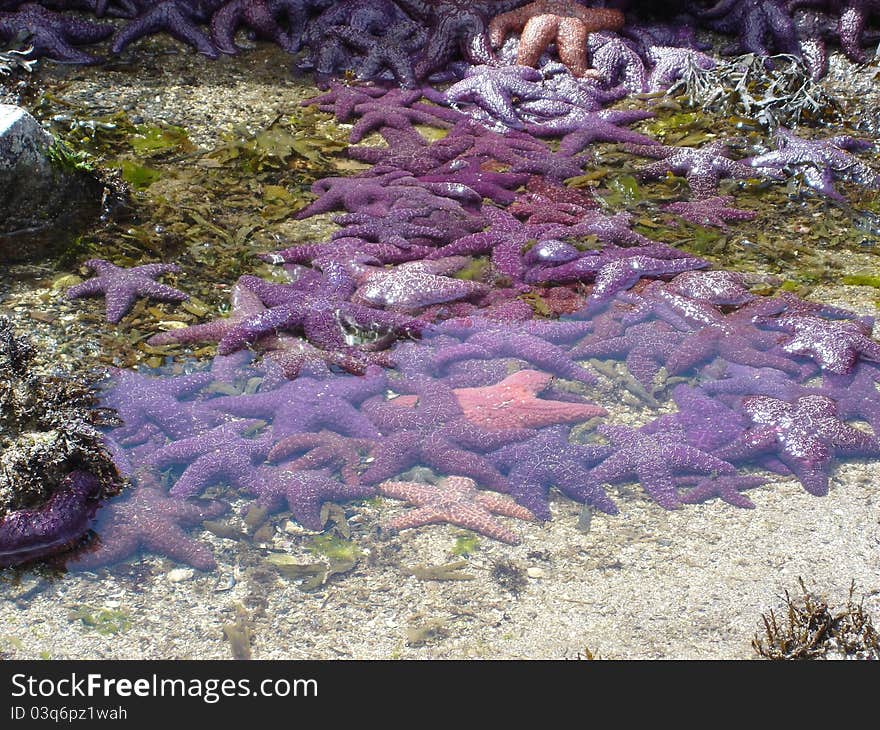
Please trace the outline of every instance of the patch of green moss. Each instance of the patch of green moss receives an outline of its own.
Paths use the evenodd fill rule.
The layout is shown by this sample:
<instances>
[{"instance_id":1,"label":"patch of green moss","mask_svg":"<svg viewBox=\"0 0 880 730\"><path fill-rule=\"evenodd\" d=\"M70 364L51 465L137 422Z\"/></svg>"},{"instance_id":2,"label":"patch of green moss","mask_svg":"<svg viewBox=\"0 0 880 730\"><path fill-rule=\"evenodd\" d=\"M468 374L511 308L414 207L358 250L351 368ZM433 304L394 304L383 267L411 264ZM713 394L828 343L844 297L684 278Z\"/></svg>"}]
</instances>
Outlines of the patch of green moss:
<instances>
[{"instance_id":1,"label":"patch of green moss","mask_svg":"<svg viewBox=\"0 0 880 730\"><path fill-rule=\"evenodd\" d=\"M451 550L452 554L458 557L465 557L474 553L479 547L479 538L474 534L466 534L458 536Z\"/></svg>"},{"instance_id":2,"label":"patch of green moss","mask_svg":"<svg viewBox=\"0 0 880 730\"><path fill-rule=\"evenodd\" d=\"M85 606L79 606L70 613L71 620L77 621L103 635L114 635L118 633L127 631L132 626L132 620L128 613L120 610L102 608L95 610Z\"/></svg>"}]
</instances>

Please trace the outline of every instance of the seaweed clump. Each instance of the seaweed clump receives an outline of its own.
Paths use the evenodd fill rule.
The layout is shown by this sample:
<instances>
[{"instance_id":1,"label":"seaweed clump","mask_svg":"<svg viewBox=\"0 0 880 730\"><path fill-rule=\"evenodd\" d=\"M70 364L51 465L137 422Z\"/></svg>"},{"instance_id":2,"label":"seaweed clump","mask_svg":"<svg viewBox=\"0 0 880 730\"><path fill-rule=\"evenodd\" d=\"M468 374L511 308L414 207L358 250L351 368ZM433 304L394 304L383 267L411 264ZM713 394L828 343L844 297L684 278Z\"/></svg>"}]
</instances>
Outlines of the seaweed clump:
<instances>
[{"instance_id":1,"label":"seaweed clump","mask_svg":"<svg viewBox=\"0 0 880 730\"><path fill-rule=\"evenodd\" d=\"M37 507L45 502L55 493L66 476L75 471L89 472L102 483L104 497L118 492L122 485L122 480L98 428L117 424L113 411L95 407L96 399L88 384L68 376L39 374L35 366L36 350L27 339L16 334L8 319L0 317L0 518L12 511Z\"/></svg>"},{"instance_id":2,"label":"seaweed clump","mask_svg":"<svg viewBox=\"0 0 880 730\"><path fill-rule=\"evenodd\" d=\"M753 648L761 657L776 660L821 659L880 659L880 638L869 617L864 611L863 602L855 603L853 598L855 583L851 584L847 602L843 607L836 609L830 608L826 599L807 590L803 580L799 578L802 595L794 599L785 591L786 619L778 618L773 611L762 616L765 632L765 640L756 635L752 642Z\"/></svg>"}]
</instances>

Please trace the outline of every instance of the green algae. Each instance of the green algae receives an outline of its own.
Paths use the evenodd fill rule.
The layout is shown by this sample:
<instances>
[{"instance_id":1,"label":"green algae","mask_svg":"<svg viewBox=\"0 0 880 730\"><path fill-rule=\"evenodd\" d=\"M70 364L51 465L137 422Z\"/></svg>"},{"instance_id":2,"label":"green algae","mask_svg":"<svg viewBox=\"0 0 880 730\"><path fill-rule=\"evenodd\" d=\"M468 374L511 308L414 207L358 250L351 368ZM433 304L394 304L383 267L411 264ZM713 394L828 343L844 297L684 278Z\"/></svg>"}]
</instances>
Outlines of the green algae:
<instances>
[{"instance_id":1,"label":"green algae","mask_svg":"<svg viewBox=\"0 0 880 730\"><path fill-rule=\"evenodd\" d=\"M70 616L71 621L77 621L100 634L107 636L124 632L132 627L132 618L127 612L115 609L104 608L94 609L81 605L71 611Z\"/></svg>"},{"instance_id":2,"label":"green algae","mask_svg":"<svg viewBox=\"0 0 880 730\"><path fill-rule=\"evenodd\" d=\"M466 533L457 537L455 542L450 551L455 557L467 557L476 552L479 548L480 541L476 534L470 533Z\"/></svg>"},{"instance_id":3,"label":"green algae","mask_svg":"<svg viewBox=\"0 0 880 730\"><path fill-rule=\"evenodd\" d=\"M401 569L405 574L414 576L421 581L466 581L473 580L477 577L463 570L469 566L468 560L459 560L440 565L417 565L409 567L401 566Z\"/></svg>"}]
</instances>

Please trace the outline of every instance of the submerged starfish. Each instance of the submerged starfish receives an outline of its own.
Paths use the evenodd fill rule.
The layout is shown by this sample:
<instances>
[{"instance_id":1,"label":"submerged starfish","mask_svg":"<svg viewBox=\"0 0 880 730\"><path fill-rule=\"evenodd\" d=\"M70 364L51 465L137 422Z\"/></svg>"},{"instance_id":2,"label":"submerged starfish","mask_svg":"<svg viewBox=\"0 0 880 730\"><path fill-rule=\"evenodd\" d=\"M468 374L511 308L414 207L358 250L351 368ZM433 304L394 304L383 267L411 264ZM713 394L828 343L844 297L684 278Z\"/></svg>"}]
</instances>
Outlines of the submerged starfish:
<instances>
[{"instance_id":1,"label":"submerged starfish","mask_svg":"<svg viewBox=\"0 0 880 730\"><path fill-rule=\"evenodd\" d=\"M732 33L738 36L737 43L722 50L726 54L740 54L751 53L763 57L773 54L767 42L769 37L774 48L783 53L800 55L793 21L787 9L785 0L720 0L713 6L703 10L697 10L695 14L713 30L725 33Z\"/></svg>"},{"instance_id":2,"label":"submerged starfish","mask_svg":"<svg viewBox=\"0 0 880 730\"><path fill-rule=\"evenodd\" d=\"M599 483L617 483L635 477L640 481L646 492L662 507L671 509L681 506L675 487L675 477L680 476L682 471L695 471L707 474L736 474L736 469L729 463L687 443L682 432L671 430L653 430L607 425L598 426L598 431L609 438L615 452L591 471L592 478Z\"/></svg>"},{"instance_id":3,"label":"submerged starfish","mask_svg":"<svg viewBox=\"0 0 880 730\"><path fill-rule=\"evenodd\" d=\"M624 14L619 10L613 9L585 7L571 0L537 0L519 9L495 15L489 26L491 46L498 48L502 44L506 35L513 30L522 30L516 59L518 65L535 66L542 54L550 44L555 43L560 61L569 68L574 76L581 77L590 71L586 56L586 42L589 34L601 30L620 31L624 25Z\"/></svg>"},{"instance_id":4,"label":"submerged starfish","mask_svg":"<svg viewBox=\"0 0 880 730\"><path fill-rule=\"evenodd\" d=\"M194 502L168 496L160 489L144 486L139 486L106 504L99 514L97 523L94 529L98 536L96 541L75 555L67 564L67 568L88 570L122 561L143 549L162 555L204 571L214 569L216 562L209 547L187 535L183 528L199 524L204 520L216 518L226 511L227 504L214 500L201 500Z\"/></svg>"},{"instance_id":5,"label":"submerged starfish","mask_svg":"<svg viewBox=\"0 0 880 730\"><path fill-rule=\"evenodd\" d=\"M100 481L92 474L82 471L74 471L65 477L57 489L45 503L36 508L25 508L9 512L0 518L0 567L15 566L61 552L84 536L90 527L102 488Z\"/></svg>"},{"instance_id":6,"label":"submerged starfish","mask_svg":"<svg viewBox=\"0 0 880 730\"><path fill-rule=\"evenodd\" d=\"M172 442L154 453L150 461L156 468L163 469L173 464L184 463L188 465L169 491L172 496L187 498L198 494L219 481L227 481L235 486L245 487L255 474L257 463L264 461L272 443L266 438L246 438L245 434L261 425L260 420L248 419L223 424L206 432Z\"/></svg>"},{"instance_id":7,"label":"submerged starfish","mask_svg":"<svg viewBox=\"0 0 880 730\"><path fill-rule=\"evenodd\" d=\"M808 186L827 196L837 200L844 200L843 196L833 187L833 180L838 179L848 180L869 189L880 189L880 175L849 152L868 149L873 146L871 142L857 139L848 135L841 135L825 139L808 140L800 137L781 127L776 130L775 139L778 149L747 160L748 164L766 174L777 176L785 169L794 169L803 172L804 180Z\"/></svg>"},{"instance_id":8,"label":"submerged starfish","mask_svg":"<svg viewBox=\"0 0 880 730\"><path fill-rule=\"evenodd\" d=\"M146 10L119 29L113 37L110 49L112 53L119 54L127 45L145 36L165 31L180 42L193 46L197 51L210 58L217 58L218 52L211 40L200 28L199 24L205 21L209 15L208 8L198 3L193 3L186 0L160 0L148 6Z\"/></svg>"},{"instance_id":9,"label":"submerged starfish","mask_svg":"<svg viewBox=\"0 0 880 730\"><path fill-rule=\"evenodd\" d=\"M765 396L753 396L743 399L742 407L753 424L740 438L718 452L718 456L727 460L740 460L767 453L775 454L797 477L808 492L820 497L828 492L828 468L834 456L880 456L880 439L850 426L840 419L834 400L819 394L800 397L793 403Z\"/></svg>"},{"instance_id":10,"label":"submerged starfish","mask_svg":"<svg viewBox=\"0 0 880 730\"><path fill-rule=\"evenodd\" d=\"M668 172L684 176L696 198L707 198L717 194L719 181L722 177L743 180L755 177L755 171L747 165L727 157L727 147L723 141L716 141L698 148L658 145L625 145L626 151L643 156L657 158L658 162L653 163L639 170L639 176L644 179L654 179L662 177Z\"/></svg>"},{"instance_id":11,"label":"submerged starfish","mask_svg":"<svg viewBox=\"0 0 880 730\"><path fill-rule=\"evenodd\" d=\"M211 16L210 29L214 43L221 52L235 55L239 50L234 41L235 33L240 26L251 28L256 34L272 41L288 53L294 53L299 50L301 29L296 22L303 16L305 4L304 0L228 0ZM293 19L291 31L286 30L280 19L285 15Z\"/></svg>"},{"instance_id":12,"label":"submerged starfish","mask_svg":"<svg viewBox=\"0 0 880 730\"><path fill-rule=\"evenodd\" d=\"M98 63L99 59L75 47L79 44L92 43L104 39L113 33L113 26L97 24L64 14L52 12L35 3L26 3L9 12L0 12L0 40L5 44L24 34L32 56L44 56L63 63L82 64Z\"/></svg>"},{"instance_id":13,"label":"submerged starfish","mask_svg":"<svg viewBox=\"0 0 880 730\"><path fill-rule=\"evenodd\" d=\"M69 288L66 293L67 299L74 299L86 296L104 295L106 299L106 318L108 322L118 323L129 310L140 295L161 301L172 302L180 302L188 299L188 295L172 287L154 281L155 277L161 274L180 271L179 267L173 264L147 264L126 269L118 267L105 260L99 259L90 259L82 265L96 272L96 276L82 283Z\"/></svg>"},{"instance_id":14,"label":"submerged starfish","mask_svg":"<svg viewBox=\"0 0 880 730\"><path fill-rule=\"evenodd\" d=\"M662 210L678 215L685 220L697 225L718 227L724 229L728 228L727 221L753 220L758 213L732 207L734 200L733 196L713 196L697 200L675 202L662 206Z\"/></svg>"},{"instance_id":15,"label":"submerged starfish","mask_svg":"<svg viewBox=\"0 0 880 730\"><path fill-rule=\"evenodd\" d=\"M347 484L333 478L328 469L300 470L292 471L284 468L270 467L261 467L257 476L250 486L250 490L258 495L258 504L269 511L277 511L286 505L298 522L307 529L317 531L323 530L324 522L321 518L322 507L325 502L346 501L375 496L375 487L359 484Z\"/></svg>"},{"instance_id":16,"label":"submerged starfish","mask_svg":"<svg viewBox=\"0 0 880 730\"><path fill-rule=\"evenodd\" d=\"M611 447L582 445L570 442L568 427L557 426L542 430L531 439L504 447L490 456L492 460L507 472L510 487L507 493L529 509L538 518L544 520L551 518L547 500L550 488L555 487L570 498L589 505L609 514L617 514L618 510L602 488L590 475L588 468L611 454Z\"/></svg>"},{"instance_id":17,"label":"submerged starfish","mask_svg":"<svg viewBox=\"0 0 880 730\"><path fill-rule=\"evenodd\" d=\"M416 78L424 78L429 74L446 66L456 50L460 51L466 61L475 65L495 62L488 37L487 20L488 15L509 10L521 4L523 0L397 0L397 4L412 17L429 25L429 36L422 55L415 68Z\"/></svg>"},{"instance_id":18,"label":"submerged starfish","mask_svg":"<svg viewBox=\"0 0 880 730\"><path fill-rule=\"evenodd\" d=\"M406 501L419 507L388 521L384 527L391 531L399 531L429 524L446 523L457 525L494 539L510 544L520 544L518 536L493 518L493 514L528 520L535 520L533 513L518 504L508 496L478 489L476 482L472 479L460 476L447 476L440 480L437 485L413 482L385 481L378 485L379 492L384 496Z\"/></svg>"}]
</instances>

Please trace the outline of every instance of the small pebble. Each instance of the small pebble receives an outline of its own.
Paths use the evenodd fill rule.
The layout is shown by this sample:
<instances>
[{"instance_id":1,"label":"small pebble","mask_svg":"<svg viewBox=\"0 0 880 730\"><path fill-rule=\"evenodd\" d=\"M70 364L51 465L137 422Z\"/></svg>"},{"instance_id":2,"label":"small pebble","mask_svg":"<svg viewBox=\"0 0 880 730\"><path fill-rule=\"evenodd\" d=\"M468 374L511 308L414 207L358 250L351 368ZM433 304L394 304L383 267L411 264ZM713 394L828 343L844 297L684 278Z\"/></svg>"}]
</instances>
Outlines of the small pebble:
<instances>
[{"instance_id":1,"label":"small pebble","mask_svg":"<svg viewBox=\"0 0 880 730\"><path fill-rule=\"evenodd\" d=\"M546 573L541 567L528 567L526 572L529 578L538 579L546 577Z\"/></svg>"},{"instance_id":2,"label":"small pebble","mask_svg":"<svg viewBox=\"0 0 880 730\"><path fill-rule=\"evenodd\" d=\"M173 583L179 583L188 580L194 576L194 569L184 568L177 568L168 572L167 577L168 580Z\"/></svg>"}]
</instances>

